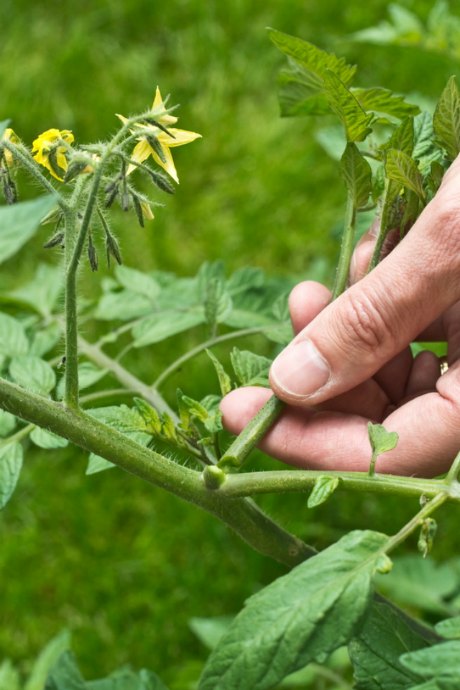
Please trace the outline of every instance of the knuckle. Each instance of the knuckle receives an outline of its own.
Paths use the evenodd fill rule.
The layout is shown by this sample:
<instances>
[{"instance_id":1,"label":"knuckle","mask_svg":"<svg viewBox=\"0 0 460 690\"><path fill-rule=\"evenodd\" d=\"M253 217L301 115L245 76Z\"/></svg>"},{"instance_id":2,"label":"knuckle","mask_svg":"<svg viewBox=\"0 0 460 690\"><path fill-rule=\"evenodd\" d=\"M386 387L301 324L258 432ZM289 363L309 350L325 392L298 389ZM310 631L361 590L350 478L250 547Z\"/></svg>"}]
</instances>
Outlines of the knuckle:
<instances>
[{"instance_id":1,"label":"knuckle","mask_svg":"<svg viewBox=\"0 0 460 690\"><path fill-rule=\"evenodd\" d=\"M351 289L347 295L346 307L342 315L342 319L338 322L337 327L342 330L341 339L347 347L351 345L354 349L358 348L364 352L385 351L391 343L390 323L385 310L378 297L372 296L361 290L354 293Z\"/></svg>"}]
</instances>

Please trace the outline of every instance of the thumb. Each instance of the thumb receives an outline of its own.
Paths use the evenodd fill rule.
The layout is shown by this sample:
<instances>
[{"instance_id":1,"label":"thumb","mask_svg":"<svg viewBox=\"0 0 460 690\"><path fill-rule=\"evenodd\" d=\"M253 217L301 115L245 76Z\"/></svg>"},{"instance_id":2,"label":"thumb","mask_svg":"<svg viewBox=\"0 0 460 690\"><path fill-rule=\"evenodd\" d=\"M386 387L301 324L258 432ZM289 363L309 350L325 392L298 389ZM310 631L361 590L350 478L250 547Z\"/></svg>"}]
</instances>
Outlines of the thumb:
<instances>
[{"instance_id":1,"label":"thumb","mask_svg":"<svg viewBox=\"0 0 460 690\"><path fill-rule=\"evenodd\" d=\"M323 310L290 344L274 361L270 374L270 383L275 393L282 399L294 405L315 405L349 390L370 377L394 356L400 352L428 325L460 297L460 287L458 279L460 265L460 198L452 184L459 185L460 165L457 159L455 166L457 174L451 169L449 183L443 185L436 196L425 209L407 236L374 270Z\"/></svg>"}]
</instances>

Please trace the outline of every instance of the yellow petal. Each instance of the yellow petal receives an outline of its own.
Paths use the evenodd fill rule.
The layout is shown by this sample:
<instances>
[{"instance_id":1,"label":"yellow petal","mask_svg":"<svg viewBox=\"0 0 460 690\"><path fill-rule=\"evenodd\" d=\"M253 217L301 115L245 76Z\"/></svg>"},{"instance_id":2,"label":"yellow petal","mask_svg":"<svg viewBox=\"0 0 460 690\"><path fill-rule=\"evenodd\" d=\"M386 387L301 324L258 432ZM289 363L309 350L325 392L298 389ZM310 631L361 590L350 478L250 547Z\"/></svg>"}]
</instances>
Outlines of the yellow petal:
<instances>
[{"instance_id":1,"label":"yellow petal","mask_svg":"<svg viewBox=\"0 0 460 690\"><path fill-rule=\"evenodd\" d=\"M152 106L152 110L158 110L165 109L165 106L158 86L157 85L154 100ZM159 117L158 120L161 124L168 126L174 124L178 121L178 118L167 113L165 113Z\"/></svg>"},{"instance_id":2,"label":"yellow petal","mask_svg":"<svg viewBox=\"0 0 460 690\"><path fill-rule=\"evenodd\" d=\"M154 219L154 215L151 207L149 203L147 202L141 202L141 206L144 218L147 220L152 220Z\"/></svg>"},{"instance_id":3,"label":"yellow petal","mask_svg":"<svg viewBox=\"0 0 460 690\"><path fill-rule=\"evenodd\" d=\"M162 145L162 149L164 156L166 160L163 162L156 152L151 148L151 154L155 161L179 184L179 181L177 173L171 153L168 147Z\"/></svg>"},{"instance_id":4,"label":"yellow petal","mask_svg":"<svg viewBox=\"0 0 460 690\"><path fill-rule=\"evenodd\" d=\"M164 146L171 148L183 145L190 143L198 138L201 138L202 135L194 132L175 128L170 128L169 131L174 136L170 136L164 132L160 132L157 136L158 141Z\"/></svg>"}]
</instances>

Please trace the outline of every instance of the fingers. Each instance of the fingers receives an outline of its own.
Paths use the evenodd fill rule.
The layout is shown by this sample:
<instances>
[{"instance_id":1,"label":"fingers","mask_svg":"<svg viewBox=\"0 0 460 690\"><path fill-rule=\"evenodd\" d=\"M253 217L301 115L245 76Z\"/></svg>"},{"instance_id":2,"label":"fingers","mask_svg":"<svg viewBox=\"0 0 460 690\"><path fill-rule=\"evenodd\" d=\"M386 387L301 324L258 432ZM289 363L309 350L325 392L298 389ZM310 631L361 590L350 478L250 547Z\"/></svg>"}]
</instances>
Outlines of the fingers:
<instances>
[{"instance_id":1,"label":"fingers","mask_svg":"<svg viewBox=\"0 0 460 690\"><path fill-rule=\"evenodd\" d=\"M271 370L271 385L276 394L287 402L300 406L316 405L349 390L370 377L395 355L403 350L414 337L454 303L459 295L458 272L460 261L460 195L449 186L443 186L440 192L426 208L406 238L369 274L321 312L276 359ZM457 175L450 180L458 179L460 172L460 162L456 161Z\"/></svg>"},{"instance_id":2,"label":"fingers","mask_svg":"<svg viewBox=\"0 0 460 690\"><path fill-rule=\"evenodd\" d=\"M260 444L260 448L265 452L285 462L308 469L360 470L364 471L368 469L370 460L370 447L367 435L367 421L363 417L335 412L316 412L291 408L286 408L274 426L269 430ZM272 394L268 389L247 387L233 391L225 397L221 403L224 425L233 433L238 434Z\"/></svg>"},{"instance_id":3,"label":"fingers","mask_svg":"<svg viewBox=\"0 0 460 690\"><path fill-rule=\"evenodd\" d=\"M317 282L311 281L304 281L295 286L291 292L289 298L289 309L294 332L297 334L304 328L327 306L331 299L331 292L323 285Z\"/></svg>"}]
</instances>

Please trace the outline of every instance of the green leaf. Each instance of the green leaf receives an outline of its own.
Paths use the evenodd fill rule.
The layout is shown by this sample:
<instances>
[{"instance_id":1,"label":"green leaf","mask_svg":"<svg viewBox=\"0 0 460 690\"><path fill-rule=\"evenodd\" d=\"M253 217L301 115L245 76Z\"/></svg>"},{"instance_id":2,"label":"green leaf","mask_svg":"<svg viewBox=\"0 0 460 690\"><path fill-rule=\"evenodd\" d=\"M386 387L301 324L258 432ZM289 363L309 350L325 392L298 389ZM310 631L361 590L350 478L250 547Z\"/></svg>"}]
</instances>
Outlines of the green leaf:
<instances>
[{"instance_id":1,"label":"green leaf","mask_svg":"<svg viewBox=\"0 0 460 690\"><path fill-rule=\"evenodd\" d=\"M212 352L210 349L205 349L206 353L212 362L216 372L218 378L221 395L224 396L228 394L232 389L232 385L231 380L229 376L226 372L223 366L216 356Z\"/></svg>"},{"instance_id":2,"label":"green leaf","mask_svg":"<svg viewBox=\"0 0 460 690\"><path fill-rule=\"evenodd\" d=\"M460 687L460 640L441 643L428 648L407 653L402 655L400 660L402 665L406 668L422 677L425 681L433 679L442 683L441 687L456 690Z\"/></svg>"},{"instance_id":3,"label":"green leaf","mask_svg":"<svg viewBox=\"0 0 460 690\"><path fill-rule=\"evenodd\" d=\"M369 422L368 425L368 435L372 450L372 454L376 457L395 448L398 442L398 434L395 432L388 432L382 425Z\"/></svg>"},{"instance_id":4,"label":"green leaf","mask_svg":"<svg viewBox=\"0 0 460 690\"><path fill-rule=\"evenodd\" d=\"M339 161L345 148L347 143L343 128L339 125L334 125L329 127L324 127L315 131L314 135L316 140L333 160Z\"/></svg>"},{"instance_id":5,"label":"green leaf","mask_svg":"<svg viewBox=\"0 0 460 690\"><path fill-rule=\"evenodd\" d=\"M309 496L307 504L310 509L315 507L327 501L337 488L339 484L339 478L337 477L320 476L315 482L312 491Z\"/></svg>"},{"instance_id":6,"label":"green leaf","mask_svg":"<svg viewBox=\"0 0 460 690\"><path fill-rule=\"evenodd\" d=\"M31 307L41 315L47 317L53 313L64 287L64 277L62 268L42 263L38 267L32 280L26 284L13 291L6 293L7 297L21 304L25 304Z\"/></svg>"},{"instance_id":7,"label":"green leaf","mask_svg":"<svg viewBox=\"0 0 460 690\"><path fill-rule=\"evenodd\" d=\"M415 139L414 124L414 119L410 117L402 121L402 122L394 131L388 142L381 149L395 149L403 152L409 156L411 156L414 148Z\"/></svg>"},{"instance_id":8,"label":"green leaf","mask_svg":"<svg viewBox=\"0 0 460 690\"><path fill-rule=\"evenodd\" d=\"M344 84L349 84L353 78L357 67L347 64L344 58L339 58L333 54L322 50L310 43L301 39L273 29L269 28L268 33L270 38L279 50L296 61L304 69L306 74L310 77L311 81L321 87L321 79L328 70L334 72Z\"/></svg>"},{"instance_id":9,"label":"green leaf","mask_svg":"<svg viewBox=\"0 0 460 690\"><path fill-rule=\"evenodd\" d=\"M244 351L234 347L230 356L233 369L240 385L245 386L253 385L268 386L268 374L272 361L264 356L257 355L249 351Z\"/></svg>"},{"instance_id":10,"label":"green leaf","mask_svg":"<svg viewBox=\"0 0 460 690\"><path fill-rule=\"evenodd\" d=\"M87 690L85 682L79 670L73 653L67 650L60 655L53 666L46 682L45 690Z\"/></svg>"},{"instance_id":11,"label":"green leaf","mask_svg":"<svg viewBox=\"0 0 460 690\"><path fill-rule=\"evenodd\" d=\"M162 682L158 676L151 671L143 669L138 673L133 671L128 668L123 668L116 671L104 679L87 682L86 686L86 690L168 690Z\"/></svg>"},{"instance_id":12,"label":"green leaf","mask_svg":"<svg viewBox=\"0 0 460 690\"><path fill-rule=\"evenodd\" d=\"M232 310L233 303L230 294L226 291L224 281L220 279L216 278L209 281L206 286L206 290L203 304L205 321L210 327L211 333L213 333L215 326L225 320Z\"/></svg>"},{"instance_id":13,"label":"green leaf","mask_svg":"<svg viewBox=\"0 0 460 690\"><path fill-rule=\"evenodd\" d=\"M328 98L332 109L340 119L345 128L347 140L349 142L357 142L364 141L368 135L373 130L370 126L374 119L373 113L366 113L351 92L335 73L328 71L324 75L324 82Z\"/></svg>"},{"instance_id":14,"label":"green leaf","mask_svg":"<svg viewBox=\"0 0 460 690\"><path fill-rule=\"evenodd\" d=\"M390 90L378 87L371 88L352 88L351 91L354 97L356 98L363 110L373 112L379 119L379 121L387 122L389 120L384 116L390 116L390 122L394 119L401 119L417 115L420 111L419 107L406 102L404 97L396 95Z\"/></svg>"},{"instance_id":15,"label":"green leaf","mask_svg":"<svg viewBox=\"0 0 460 690\"><path fill-rule=\"evenodd\" d=\"M29 349L29 343L22 323L13 317L6 314L0 313L0 354L1 354L11 357L19 355L23 355L27 353Z\"/></svg>"},{"instance_id":16,"label":"green leaf","mask_svg":"<svg viewBox=\"0 0 460 690\"><path fill-rule=\"evenodd\" d=\"M420 199L423 203L425 200L425 195L422 176L414 160L404 152L393 149L389 149L386 155L385 170L388 178L396 182L400 185L413 191Z\"/></svg>"},{"instance_id":17,"label":"green leaf","mask_svg":"<svg viewBox=\"0 0 460 690\"><path fill-rule=\"evenodd\" d=\"M23 459L23 450L21 444L17 443L10 443L0 448L0 509L4 508L11 496L15 488L21 471Z\"/></svg>"},{"instance_id":18,"label":"green leaf","mask_svg":"<svg viewBox=\"0 0 460 690\"><path fill-rule=\"evenodd\" d=\"M451 618L441 621L435 625L435 629L438 634L445 638L452 639L460 639L460 616L456 616Z\"/></svg>"},{"instance_id":19,"label":"green leaf","mask_svg":"<svg viewBox=\"0 0 460 690\"><path fill-rule=\"evenodd\" d=\"M90 475L98 473L102 471L116 467L116 465L102 457L91 452L88 459L88 464L85 473L86 475Z\"/></svg>"},{"instance_id":20,"label":"green leaf","mask_svg":"<svg viewBox=\"0 0 460 690\"><path fill-rule=\"evenodd\" d=\"M195 617L190 619L188 623L191 630L202 643L210 650L215 648L225 632L227 631L234 617L226 616L221 616L219 617L205 618Z\"/></svg>"},{"instance_id":21,"label":"green leaf","mask_svg":"<svg viewBox=\"0 0 460 690\"><path fill-rule=\"evenodd\" d=\"M346 183L348 193L352 200L354 208L357 209L366 205L372 190L372 173L370 165L361 154L355 144L348 142L341 160L341 170Z\"/></svg>"},{"instance_id":22,"label":"green leaf","mask_svg":"<svg viewBox=\"0 0 460 690\"><path fill-rule=\"evenodd\" d=\"M115 269L115 274L118 281L124 288L131 292L145 296L152 302L158 297L161 288L157 281L151 276L138 270L122 265L117 265Z\"/></svg>"},{"instance_id":23,"label":"green leaf","mask_svg":"<svg viewBox=\"0 0 460 690\"><path fill-rule=\"evenodd\" d=\"M52 208L56 203L56 197L53 195L46 195L33 200L0 207L0 263L2 263L17 253L28 240L34 235L38 228L41 220Z\"/></svg>"},{"instance_id":24,"label":"green leaf","mask_svg":"<svg viewBox=\"0 0 460 690\"><path fill-rule=\"evenodd\" d=\"M30 436L31 440L39 447L45 449L53 449L66 447L68 444L68 440L40 427L37 427L31 432Z\"/></svg>"},{"instance_id":25,"label":"green leaf","mask_svg":"<svg viewBox=\"0 0 460 690\"><path fill-rule=\"evenodd\" d=\"M460 151L460 93L455 76L451 76L445 88L442 93L436 108L433 118L433 128L440 145L445 149L450 159L454 160Z\"/></svg>"},{"instance_id":26,"label":"green leaf","mask_svg":"<svg viewBox=\"0 0 460 690\"><path fill-rule=\"evenodd\" d=\"M458 578L455 568L447 563L439 566L430 558L424 558L420 556L408 555L394 560L394 567L391 573L384 577L377 575L376 582L383 592L401 604L412 607L416 610L422 610L446 616L451 613L449 606L445 601L456 589L458 585Z\"/></svg>"},{"instance_id":27,"label":"green leaf","mask_svg":"<svg viewBox=\"0 0 460 690\"><path fill-rule=\"evenodd\" d=\"M62 335L61 329L57 323L51 323L50 325L34 333L30 343L29 354L34 355L38 357L42 357L55 347L61 339Z\"/></svg>"},{"instance_id":28,"label":"green leaf","mask_svg":"<svg viewBox=\"0 0 460 690\"><path fill-rule=\"evenodd\" d=\"M196 307L190 311L171 310L160 312L145 318L136 325L132 330L135 347L141 347L162 341L167 338L195 327L205 322L205 315L202 307Z\"/></svg>"},{"instance_id":29,"label":"green leaf","mask_svg":"<svg viewBox=\"0 0 460 690\"><path fill-rule=\"evenodd\" d=\"M443 152L436 144L434 134L432 117L429 112L424 112L414 118L414 148L412 154L413 159L418 161L418 167L422 175L427 174L430 170L433 160L442 163L444 158Z\"/></svg>"},{"instance_id":30,"label":"green leaf","mask_svg":"<svg viewBox=\"0 0 460 690\"><path fill-rule=\"evenodd\" d=\"M99 301L93 316L97 319L107 321L114 320L130 321L129 320L145 316L153 311L152 302L146 296L130 290L124 290L120 291L115 291L104 294Z\"/></svg>"},{"instance_id":31,"label":"green leaf","mask_svg":"<svg viewBox=\"0 0 460 690\"><path fill-rule=\"evenodd\" d=\"M0 666L0 690L20 690L20 686L19 673L13 666L10 660L5 660ZM0 129L2 124L4 123L0 123Z\"/></svg>"},{"instance_id":32,"label":"green leaf","mask_svg":"<svg viewBox=\"0 0 460 690\"><path fill-rule=\"evenodd\" d=\"M56 378L55 373L51 366L45 361L38 357L30 355L23 355L25 356L13 357L10 363L9 372L13 380L19 385L38 394L46 395L56 386Z\"/></svg>"},{"instance_id":33,"label":"green leaf","mask_svg":"<svg viewBox=\"0 0 460 690\"><path fill-rule=\"evenodd\" d=\"M90 362L83 362L78 366L79 388L80 391L87 389L102 379L108 374L108 370L100 368ZM57 389L57 395L58 399L62 399L64 395L65 379L63 376L59 382Z\"/></svg>"},{"instance_id":34,"label":"green leaf","mask_svg":"<svg viewBox=\"0 0 460 690\"><path fill-rule=\"evenodd\" d=\"M8 412L0 409L0 437L4 437L7 436L15 429L17 421L15 416Z\"/></svg>"},{"instance_id":35,"label":"green leaf","mask_svg":"<svg viewBox=\"0 0 460 690\"><path fill-rule=\"evenodd\" d=\"M67 631L63 631L49 642L39 655L33 666L29 678L24 687L24 690L44 690L46 680L51 669L55 665L62 653L68 650L70 642L70 636Z\"/></svg>"},{"instance_id":36,"label":"green leaf","mask_svg":"<svg viewBox=\"0 0 460 690\"><path fill-rule=\"evenodd\" d=\"M8 120L0 121L0 138L2 137L6 129L9 125L10 124L10 120L6 119Z\"/></svg>"},{"instance_id":37,"label":"green leaf","mask_svg":"<svg viewBox=\"0 0 460 690\"><path fill-rule=\"evenodd\" d=\"M374 602L369 615L359 633L350 643L349 651L354 670L355 690L402 690L411 687L418 679L414 674L404 668L399 661L401 654L427 646L435 640L435 636L426 631L415 621L411 623L409 617L400 613L395 607L386 604Z\"/></svg>"},{"instance_id":38,"label":"green leaf","mask_svg":"<svg viewBox=\"0 0 460 690\"><path fill-rule=\"evenodd\" d=\"M314 660L323 661L329 653L348 641L365 614L369 603L372 577L376 563L388 540L384 534L367 531L350 533L332 546L298 566L249 599L243 611L239 613L211 655L199 683L199 690L241 690L242 678L246 687L252 690L265 690L274 686L287 675Z\"/></svg>"}]
</instances>

